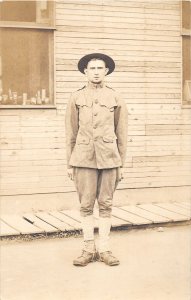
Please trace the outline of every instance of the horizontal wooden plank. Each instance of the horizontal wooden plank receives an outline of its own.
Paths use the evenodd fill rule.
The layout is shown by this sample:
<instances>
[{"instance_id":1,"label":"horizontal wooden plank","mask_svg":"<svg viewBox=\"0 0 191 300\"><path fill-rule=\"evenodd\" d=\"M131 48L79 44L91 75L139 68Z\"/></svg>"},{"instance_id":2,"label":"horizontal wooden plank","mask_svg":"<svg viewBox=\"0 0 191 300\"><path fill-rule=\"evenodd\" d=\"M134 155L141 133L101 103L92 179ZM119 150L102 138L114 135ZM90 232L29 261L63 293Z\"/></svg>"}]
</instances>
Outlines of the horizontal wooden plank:
<instances>
[{"instance_id":1,"label":"horizontal wooden plank","mask_svg":"<svg viewBox=\"0 0 191 300\"><path fill-rule=\"evenodd\" d=\"M186 201L186 203L181 201L182 202L174 202L174 204L179 206L185 209L190 210L191 208L191 202L187 203Z\"/></svg>"},{"instance_id":2,"label":"horizontal wooden plank","mask_svg":"<svg viewBox=\"0 0 191 300\"><path fill-rule=\"evenodd\" d=\"M170 211L160 207L154 204L140 204L140 207L150 212L157 214L157 215L165 217L172 221L182 221L186 219L186 217L181 215L182 214L180 214L173 212Z\"/></svg>"},{"instance_id":3,"label":"horizontal wooden plank","mask_svg":"<svg viewBox=\"0 0 191 300\"><path fill-rule=\"evenodd\" d=\"M125 220L119 218L112 215L111 218L111 227L112 227L114 228L123 226L128 227L126 226L131 227L133 224Z\"/></svg>"},{"instance_id":4,"label":"horizontal wooden plank","mask_svg":"<svg viewBox=\"0 0 191 300\"><path fill-rule=\"evenodd\" d=\"M129 223L133 224L134 225L146 224L150 224L153 222L149 220L142 217L140 217L134 214L128 212L116 207L113 207L112 212L112 214L113 216L126 221Z\"/></svg>"},{"instance_id":5,"label":"horizontal wooden plank","mask_svg":"<svg viewBox=\"0 0 191 300\"><path fill-rule=\"evenodd\" d=\"M133 50L141 56L141 50L141 46L144 55L147 55L147 51L153 53L156 51L165 52L165 55L168 55L168 52L171 52L175 57L175 54L180 55L180 44L181 40L175 41L170 41L166 42L158 40L144 40L144 38L138 39L132 40L134 39L124 40L117 40L114 38L110 39L106 38L106 39L102 38L98 39L80 38L68 38L57 38L56 43L56 52L60 54L62 49L70 49L70 53L76 53L71 50L78 49L84 49L82 50L93 48L97 44L99 44L99 48L111 49L115 50L116 49L121 53L125 52L126 50L130 51L125 55L133 55Z\"/></svg>"},{"instance_id":6,"label":"horizontal wooden plank","mask_svg":"<svg viewBox=\"0 0 191 300\"><path fill-rule=\"evenodd\" d=\"M22 234L36 233L40 233L44 231L43 230L25 220L22 216L13 214L11 215L1 215L1 220L8 224L9 225L16 230L16 231L21 233Z\"/></svg>"},{"instance_id":7,"label":"horizontal wooden plank","mask_svg":"<svg viewBox=\"0 0 191 300\"><path fill-rule=\"evenodd\" d=\"M160 40L160 39L161 34L164 38L169 36L169 40L174 40L170 37L175 37L180 39L180 32L178 28L175 30L171 28L163 26L163 28L157 29L159 28L154 28L151 26L145 25L144 27L136 24L133 25L135 26L131 26L131 23L129 28L117 28L112 27L112 28L104 26L104 30L103 32L103 27L99 27L93 26L90 27L82 26L75 24L73 24L71 25L58 26L58 30L59 29L56 33L56 37L59 36L69 33L71 33L75 35L76 36L82 34L82 38L85 33L89 34L93 37L94 35L98 35L108 34L108 38L111 36L118 38L117 37L118 34L120 39L121 38L125 39L132 35L132 33L135 35L139 35L143 36L144 35L147 41L147 36L154 36L159 37L158 40Z\"/></svg>"},{"instance_id":8,"label":"horizontal wooden plank","mask_svg":"<svg viewBox=\"0 0 191 300\"><path fill-rule=\"evenodd\" d=\"M72 38L79 38L83 39L86 38L90 39L90 41L95 38L111 39L120 40L142 40L144 35L144 40L148 40L169 41L174 41L178 42L180 40L180 36L176 35L176 33L171 35L170 36L169 31L163 31L160 33L157 31L151 30L147 30L147 31L143 29L142 30L134 29L136 30L131 29L131 30L127 29L126 31L126 35L122 32L124 31L119 31L118 33L110 32L110 30L105 31L98 31L92 32L84 31L82 27L80 31L77 27L70 28L72 27L66 27L64 31L60 31L62 30L56 32L56 42L61 41L67 37Z\"/></svg>"},{"instance_id":9,"label":"horizontal wooden plank","mask_svg":"<svg viewBox=\"0 0 191 300\"><path fill-rule=\"evenodd\" d=\"M36 216L43 221L47 222L50 225L56 228L61 231L72 230L73 227L63 222L46 212L39 212L35 213Z\"/></svg>"},{"instance_id":10,"label":"horizontal wooden plank","mask_svg":"<svg viewBox=\"0 0 191 300\"><path fill-rule=\"evenodd\" d=\"M58 229L51 225L47 223L47 222L40 219L32 213L25 213L24 212L23 217L36 226L37 226L43 230L45 232L54 232L58 231Z\"/></svg>"},{"instance_id":11,"label":"horizontal wooden plank","mask_svg":"<svg viewBox=\"0 0 191 300\"><path fill-rule=\"evenodd\" d=\"M142 217L153 222L154 223L159 223L168 222L169 220L169 219L162 216L160 216L151 212L147 212L149 211L142 209L138 204L137 206L133 205L127 205L129 206L125 206L119 207L122 209L129 212L134 214L140 217Z\"/></svg>"},{"instance_id":12,"label":"horizontal wooden plank","mask_svg":"<svg viewBox=\"0 0 191 300\"><path fill-rule=\"evenodd\" d=\"M178 207L172 203L157 203L156 205L159 207L163 208L172 212L178 213L179 214L186 217L185 218L185 219L190 220L191 218L191 207L190 209L186 209L179 207Z\"/></svg>"},{"instance_id":13,"label":"horizontal wooden plank","mask_svg":"<svg viewBox=\"0 0 191 300\"><path fill-rule=\"evenodd\" d=\"M166 17L165 15L160 18L161 15L147 14L149 15L143 14L136 14L135 12L135 18L133 18L133 14L128 14L128 12L126 13L127 17L122 17L116 16L108 16L110 15L100 13L99 15L95 15L83 14L85 15L77 14L67 14L63 15L57 13L56 18L56 25L63 25L67 23L67 21L73 21L73 23L77 23L78 22L82 27L82 24L92 24L92 21L95 27L98 22L98 26L100 22L102 25L104 21L107 25L107 23L111 24L111 26L115 26L117 24L122 26L120 27L130 24L145 24L145 17L147 21L147 24L155 24L153 25L159 24L173 26L177 26L180 20L179 16L175 16L171 15L172 16ZM104 15L104 19L103 21L103 17ZM120 22L121 19L121 24Z\"/></svg>"},{"instance_id":14,"label":"horizontal wooden plank","mask_svg":"<svg viewBox=\"0 0 191 300\"><path fill-rule=\"evenodd\" d=\"M162 10L155 8L150 9L145 7L133 7L127 6L125 5L120 8L120 6L106 5L105 3L102 5L94 5L92 2L91 5L80 5L77 3L74 5L70 5L66 3L66 4L62 5L58 5L56 8L56 15L66 15L64 14L71 15L86 15L87 9L89 13L89 16L95 16L100 15L118 17L126 17L126 18L130 17L141 18L143 15L147 18L159 17L160 16L164 19L169 19L169 18L178 20L177 19L181 16L179 16L178 10L166 10L165 8Z\"/></svg>"},{"instance_id":15,"label":"horizontal wooden plank","mask_svg":"<svg viewBox=\"0 0 191 300\"><path fill-rule=\"evenodd\" d=\"M21 233L6 223L4 221L0 220L0 235L1 237L6 236L18 235Z\"/></svg>"},{"instance_id":16,"label":"horizontal wooden plank","mask_svg":"<svg viewBox=\"0 0 191 300\"><path fill-rule=\"evenodd\" d=\"M159 1L139 1L117 1L117 2L113 0L112 1L106 0L104 2L100 0L91 0L91 5L88 0L78 0L77 4L75 0L71 0L69 1L58 1L56 7L59 8L67 7L65 6L68 5L73 9L77 8L80 5L88 9L92 7L92 9L95 9L95 6L100 6L118 7L137 8L157 9L170 10L177 11L179 8L179 2L177 1L167 1L163 2Z\"/></svg>"},{"instance_id":17,"label":"horizontal wooden plank","mask_svg":"<svg viewBox=\"0 0 191 300\"><path fill-rule=\"evenodd\" d=\"M81 223L81 219L80 212L76 210L62 210L59 212L71 218L80 223Z\"/></svg>"},{"instance_id":18,"label":"horizontal wooden plank","mask_svg":"<svg viewBox=\"0 0 191 300\"><path fill-rule=\"evenodd\" d=\"M110 22L104 22L104 28L113 28L115 33L115 29L123 28L124 29L128 29L132 28L133 29L137 28L138 29L142 29L144 23L144 28L147 30L151 29L156 30L167 30L167 24L168 26L168 30L177 31L175 32L180 31L179 26L177 21L173 22L169 22L169 20L163 20L163 22L160 22L160 20L150 20L145 24L146 23L142 21L137 22L137 20L129 19L128 22L125 20L127 22L115 22L115 23L110 20ZM80 27L88 27L90 31L90 27L95 27L95 21L91 19L91 20L86 21L85 19L81 20L79 20L76 18L68 18L66 19L58 20L57 19L56 24L58 31L61 25L61 27L66 26L77 26L78 23ZM101 23L97 19L96 26L97 27L103 28L103 18Z\"/></svg>"},{"instance_id":19,"label":"horizontal wooden plank","mask_svg":"<svg viewBox=\"0 0 191 300\"><path fill-rule=\"evenodd\" d=\"M81 224L81 223L77 221L72 218L71 218L64 214L58 211L51 211L50 214L51 215L63 222L74 228L75 230L79 230L82 229Z\"/></svg>"}]
</instances>

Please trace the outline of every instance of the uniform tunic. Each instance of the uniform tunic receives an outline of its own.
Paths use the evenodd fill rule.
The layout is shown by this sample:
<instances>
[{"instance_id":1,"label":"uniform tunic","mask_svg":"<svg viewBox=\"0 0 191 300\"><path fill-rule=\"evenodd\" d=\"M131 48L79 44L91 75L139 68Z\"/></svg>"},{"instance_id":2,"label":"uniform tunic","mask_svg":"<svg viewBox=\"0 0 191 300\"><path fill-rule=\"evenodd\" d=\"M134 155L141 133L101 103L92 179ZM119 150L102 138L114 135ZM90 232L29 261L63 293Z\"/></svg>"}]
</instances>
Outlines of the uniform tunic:
<instances>
[{"instance_id":1,"label":"uniform tunic","mask_svg":"<svg viewBox=\"0 0 191 300\"><path fill-rule=\"evenodd\" d=\"M66 134L67 156L68 168L73 167L79 167L101 169L115 168L124 166L126 155L127 133L127 111L125 103L114 90L105 85L100 85L88 84L88 85L72 94L67 106L66 115Z\"/></svg>"}]
</instances>

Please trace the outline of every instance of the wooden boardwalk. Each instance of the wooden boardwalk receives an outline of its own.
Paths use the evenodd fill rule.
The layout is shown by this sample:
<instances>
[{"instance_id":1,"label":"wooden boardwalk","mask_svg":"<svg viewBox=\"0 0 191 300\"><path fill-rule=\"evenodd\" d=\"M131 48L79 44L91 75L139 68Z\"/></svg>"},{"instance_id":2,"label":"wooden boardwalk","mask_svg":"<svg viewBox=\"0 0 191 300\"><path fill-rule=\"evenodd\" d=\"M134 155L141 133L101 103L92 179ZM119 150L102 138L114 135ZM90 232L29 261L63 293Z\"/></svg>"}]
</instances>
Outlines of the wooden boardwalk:
<instances>
[{"instance_id":1,"label":"wooden boardwalk","mask_svg":"<svg viewBox=\"0 0 191 300\"><path fill-rule=\"evenodd\" d=\"M21 235L50 234L48 233L80 231L81 229L80 213L76 210L63 210L59 211L40 212L32 213L28 213L21 215L1 215L0 220L0 237L16 236ZM191 203L179 202L172 202L168 203L163 203L143 204L131 205L119 207L113 207L112 216L112 229L119 228L128 228L136 226L164 225L170 223L178 222L181 223L191 221ZM95 225L96 229L98 226L98 211L94 211Z\"/></svg>"}]
</instances>

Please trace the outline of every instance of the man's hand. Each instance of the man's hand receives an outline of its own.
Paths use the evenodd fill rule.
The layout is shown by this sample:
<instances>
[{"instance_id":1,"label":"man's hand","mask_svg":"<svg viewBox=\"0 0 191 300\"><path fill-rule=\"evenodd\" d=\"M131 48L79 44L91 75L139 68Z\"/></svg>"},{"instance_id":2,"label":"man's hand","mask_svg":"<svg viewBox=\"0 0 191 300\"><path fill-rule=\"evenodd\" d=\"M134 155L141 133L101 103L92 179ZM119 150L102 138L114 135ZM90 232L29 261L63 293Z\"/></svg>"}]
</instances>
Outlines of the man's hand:
<instances>
[{"instance_id":1,"label":"man's hand","mask_svg":"<svg viewBox=\"0 0 191 300\"><path fill-rule=\"evenodd\" d=\"M72 167L73 168L68 168L67 171L68 176L73 182L74 178L74 168Z\"/></svg>"},{"instance_id":2,"label":"man's hand","mask_svg":"<svg viewBox=\"0 0 191 300\"><path fill-rule=\"evenodd\" d=\"M118 171L118 179L120 182L123 178L124 180L124 168L120 168L119 166Z\"/></svg>"}]
</instances>

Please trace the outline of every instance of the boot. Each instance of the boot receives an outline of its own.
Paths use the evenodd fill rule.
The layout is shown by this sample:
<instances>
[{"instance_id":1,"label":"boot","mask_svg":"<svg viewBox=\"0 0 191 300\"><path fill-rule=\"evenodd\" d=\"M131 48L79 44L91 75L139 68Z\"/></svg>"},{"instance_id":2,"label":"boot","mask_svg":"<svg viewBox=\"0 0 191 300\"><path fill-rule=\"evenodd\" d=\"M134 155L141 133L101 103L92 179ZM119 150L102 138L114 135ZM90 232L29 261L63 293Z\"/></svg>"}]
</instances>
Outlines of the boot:
<instances>
[{"instance_id":1,"label":"boot","mask_svg":"<svg viewBox=\"0 0 191 300\"><path fill-rule=\"evenodd\" d=\"M85 266L89 263L95 261L96 261L96 252L92 253L88 252L84 250L83 249L81 256L80 256L73 261L73 265L78 266Z\"/></svg>"},{"instance_id":2,"label":"boot","mask_svg":"<svg viewBox=\"0 0 191 300\"><path fill-rule=\"evenodd\" d=\"M96 249L94 239L94 219L93 215L88 215L90 216L82 217L81 224L82 222L82 228L84 241L83 248L81 256L80 256L73 261L73 264L76 266L85 266L89 263L96 260Z\"/></svg>"},{"instance_id":3,"label":"boot","mask_svg":"<svg viewBox=\"0 0 191 300\"><path fill-rule=\"evenodd\" d=\"M98 253L97 256L98 261L104 262L107 265L111 266L115 266L120 264L119 260L114 256L113 256L111 251L105 251L107 252Z\"/></svg>"}]
</instances>

